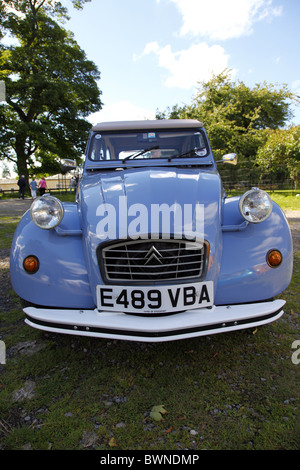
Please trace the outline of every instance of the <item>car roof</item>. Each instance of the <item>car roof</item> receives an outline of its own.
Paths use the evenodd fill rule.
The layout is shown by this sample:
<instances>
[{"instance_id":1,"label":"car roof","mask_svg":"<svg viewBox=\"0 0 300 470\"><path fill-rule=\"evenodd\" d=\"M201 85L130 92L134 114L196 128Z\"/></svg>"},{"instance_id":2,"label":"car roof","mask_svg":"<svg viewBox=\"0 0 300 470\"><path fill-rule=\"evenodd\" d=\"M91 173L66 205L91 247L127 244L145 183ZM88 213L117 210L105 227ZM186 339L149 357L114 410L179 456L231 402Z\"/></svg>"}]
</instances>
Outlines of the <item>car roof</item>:
<instances>
[{"instance_id":1,"label":"car roof","mask_svg":"<svg viewBox=\"0 0 300 470\"><path fill-rule=\"evenodd\" d=\"M133 130L166 129L175 129L192 128L196 128L203 127L203 123L197 120L191 119L170 119L166 120L147 120L125 121L106 122L102 122L97 124L92 127L92 131L104 131Z\"/></svg>"}]
</instances>

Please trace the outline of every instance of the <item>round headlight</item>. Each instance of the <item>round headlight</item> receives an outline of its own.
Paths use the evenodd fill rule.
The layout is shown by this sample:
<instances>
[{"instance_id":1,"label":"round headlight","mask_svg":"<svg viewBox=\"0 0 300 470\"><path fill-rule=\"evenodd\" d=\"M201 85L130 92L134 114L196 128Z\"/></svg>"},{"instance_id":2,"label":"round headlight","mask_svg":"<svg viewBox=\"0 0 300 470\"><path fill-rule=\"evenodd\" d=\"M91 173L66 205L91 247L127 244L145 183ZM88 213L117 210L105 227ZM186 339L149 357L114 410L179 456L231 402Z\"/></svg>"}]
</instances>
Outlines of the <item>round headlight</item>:
<instances>
[{"instance_id":1,"label":"round headlight","mask_svg":"<svg viewBox=\"0 0 300 470\"><path fill-rule=\"evenodd\" d=\"M270 215L272 211L272 201L269 195L265 191L255 188L254 188L242 195L239 202L239 208L242 215L248 222L254 223L258 223L262 222L267 219Z\"/></svg>"},{"instance_id":2,"label":"round headlight","mask_svg":"<svg viewBox=\"0 0 300 470\"><path fill-rule=\"evenodd\" d=\"M35 199L31 206L30 212L32 221L40 228L48 230L53 228L57 226L61 221L63 217L63 209L62 205L60 201L54 197L50 196L43 196Z\"/></svg>"}]
</instances>

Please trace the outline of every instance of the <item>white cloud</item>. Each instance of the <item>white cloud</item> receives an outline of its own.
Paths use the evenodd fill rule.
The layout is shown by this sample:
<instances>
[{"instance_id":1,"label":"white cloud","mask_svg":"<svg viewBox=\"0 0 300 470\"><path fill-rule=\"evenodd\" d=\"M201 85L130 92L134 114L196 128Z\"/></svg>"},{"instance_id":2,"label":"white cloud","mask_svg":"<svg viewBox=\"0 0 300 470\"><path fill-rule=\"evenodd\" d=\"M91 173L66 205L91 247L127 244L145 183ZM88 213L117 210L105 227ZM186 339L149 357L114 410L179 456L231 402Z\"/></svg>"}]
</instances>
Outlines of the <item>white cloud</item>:
<instances>
[{"instance_id":1,"label":"white cloud","mask_svg":"<svg viewBox=\"0 0 300 470\"><path fill-rule=\"evenodd\" d=\"M191 45L189 49L176 52L172 52L171 46L160 47L157 42L153 42L147 44L143 52L139 57L135 55L135 60L139 59L146 55L153 53L158 56L158 62L159 66L166 69L168 73L164 80L167 87L177 87L185 89L189 89L196 86L197 82L207 80L211 77L212 73L217 74L228 68L229 55L225 53L224 48L218 45L209 46L204 42L197 44Z\"/></svg>"},{"instance_id":2,"label":"white cloud","mask_svg":"<svg viewBox=\"0 0 300 470\"><path fill-rule=\"evenodd\" d=\"M293 93L297 94L295 95L300 95L300 80L294 80L292 83L291 88Z\"/></svg>"},{"instance_id":3,"label":"white cloud","mask_svg":"<svg viewBox=\"0 0 300 470\"><path fill-rule=\"evenodd\" d=\"M253 25L255 22L267 19L268 20L281 15L282 11L282 6L276 7L272 5L272 0L168 0L175 4L182 16L183 24L180 33L183 35L203 36L213 40L225 40L251 34Z\"/></svg>"},{"instance_id":4,"label":"white cloud","mask_svg":"<svg viewBox=\"0 0 300 470\"><path fill-rule=\"evenodd\" d=\"M147 110L141 107L135 105L129 101L124 100L106 105L104 105L102 110L98 112L91 114L88 119L93 125L99 122L113 121L134 120L155 119L155 110Z\"/></svg>"}]
</instances>

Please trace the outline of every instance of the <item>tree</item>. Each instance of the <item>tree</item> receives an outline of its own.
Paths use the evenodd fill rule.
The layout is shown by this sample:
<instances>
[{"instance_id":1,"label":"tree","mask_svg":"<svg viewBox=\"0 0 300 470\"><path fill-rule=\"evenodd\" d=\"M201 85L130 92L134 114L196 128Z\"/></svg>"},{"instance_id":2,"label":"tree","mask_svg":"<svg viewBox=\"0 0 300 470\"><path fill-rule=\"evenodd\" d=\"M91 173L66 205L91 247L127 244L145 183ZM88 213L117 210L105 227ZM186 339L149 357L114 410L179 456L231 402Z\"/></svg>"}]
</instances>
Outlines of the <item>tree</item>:
<instances>
[{"instance_id":1,"label":"tree","mask_svg":"<svg viewBox=\"0 0 300 470\"><path fill-rule=\"evenodd\" d=\"M157 112L157 118L193 118L204 122L215 156L219 159L223 153L236 152L241 160L254 159L259 147L266 141L266 129L275 129L284 125L291 116L290 107L290 101L295 98L285 85L280 88L265 83L256 85L252 90L242 82L232 82L229 69L220 74L212 77L209 81L201 83L191 104L180 107L177 105L163 113Z\"/></svg>"},{"instance_id":2,"label":"tree","mask_svg":"<svg viewBox=\"0 0 300 470\"><path fill-rule=\"evenodd\" d=\"M72 34L63 28L55 19L67 19L67 12L60 2L52 0L4 0L6 11L0 10L1 32L8 31L18 42L14 45L1 45L0 68L0 80L4 80L6 85L6 104L0 105L0 156L16 162L19 174L23 174L28 178L29 171L33 171L37 160L45 172L59 172L59 158L78 158L84 153L86 138L90 125L85 118L91 113L101 109L100 92L96 84L100 74L95 64L87 58L84 52L75 41ZM72 0L77 9L82 7L86 0Z\"/></svg>"},{"instance_id":3,"label":"tree","mask_svg":"<svg viewBox=\"0 0 300 470\"><path fill-rule=\"evenodd\" d=\"M285 130L279 129L271 131L264 146L259 149L257 155L257 163L262 167L274 173L282 173L283 171L287 171L290 178L294 181L295 189L298 188L300 172L300 126L293 126Z\"/></svg>"},{"instance_id":4,"label":"tree","mask_svg":"<svg viewBox=\"0 0 300 470\"><path fill-rule=\"evenodd\" d=\"M8 12L13 11L18 14L25 14L43 9L47 14L56 16L67 19L68 17L67 8L62 5L61 1L57 0L2 0L0 6L0 20L5 17L6 17ZM85 3L92 1L90 0L72 0L73 6L77 9L82 9Z\"/></svg>"},{"instance_id":5,"label":"tree","mask_svg":"<svg viewBox=\"0 0 300 470\"><path fill-rule=\"evenodd\" d=\"M9 178L10 176L10 170L7 164L5 162L2 166L2 178Z\"/></svg>"}]
</instances>

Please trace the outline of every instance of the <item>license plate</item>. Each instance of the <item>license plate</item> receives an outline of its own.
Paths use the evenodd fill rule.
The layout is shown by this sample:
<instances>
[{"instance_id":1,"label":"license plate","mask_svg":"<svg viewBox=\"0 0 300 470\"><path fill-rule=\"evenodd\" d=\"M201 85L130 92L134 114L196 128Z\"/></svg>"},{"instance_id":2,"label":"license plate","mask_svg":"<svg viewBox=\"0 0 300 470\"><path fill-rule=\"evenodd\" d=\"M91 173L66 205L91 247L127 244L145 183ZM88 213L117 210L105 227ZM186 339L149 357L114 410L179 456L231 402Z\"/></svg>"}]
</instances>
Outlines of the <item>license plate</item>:
<instances>
[{"instance_id":1,"label":"license plate","mask_svg":"<svg viewBox=\"0 0 300 470\"><path fill-rule=\"evenodd\" d=\"M199 308L208 307L213 305L213 280L206 282L202 282L168 286L137 286L133 287L127 286L97 286L97 306L99 310L103 310L133 313L166 313Z\"/></svg>"}]
</instances>

